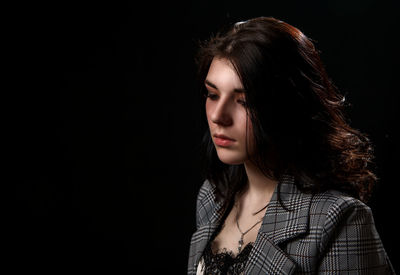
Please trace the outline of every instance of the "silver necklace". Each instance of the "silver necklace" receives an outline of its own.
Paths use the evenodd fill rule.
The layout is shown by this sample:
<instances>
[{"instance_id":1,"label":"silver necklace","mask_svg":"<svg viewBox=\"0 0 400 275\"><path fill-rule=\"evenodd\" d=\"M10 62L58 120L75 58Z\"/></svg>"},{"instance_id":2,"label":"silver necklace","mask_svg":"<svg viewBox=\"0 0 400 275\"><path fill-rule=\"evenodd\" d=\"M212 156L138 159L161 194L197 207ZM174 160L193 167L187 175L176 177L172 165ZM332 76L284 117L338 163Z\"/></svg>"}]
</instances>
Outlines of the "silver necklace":
<instances>
[{"instance_id":1,"label":"silver necklace","mask_svg":"<svg viewBox=\"0 0 400 275\"><path fill-rule=\"evenodd\" d=\"M244 239L243 241L245 234L246 234L252 230L255 226L262 222L263 218L262 218L258 221L252 226L247 230L244 232L241 231L238 221L238 212L240 211L237 211L236 216L236 221L237 227L239 231L241 234L241 236L238 242L238 253L240 253L243 245L244 243ZM257 213L261 212L259 211L255 212ZM266 208L264 206L264 208L262 210Z\"/></svg>"}]
</instances>

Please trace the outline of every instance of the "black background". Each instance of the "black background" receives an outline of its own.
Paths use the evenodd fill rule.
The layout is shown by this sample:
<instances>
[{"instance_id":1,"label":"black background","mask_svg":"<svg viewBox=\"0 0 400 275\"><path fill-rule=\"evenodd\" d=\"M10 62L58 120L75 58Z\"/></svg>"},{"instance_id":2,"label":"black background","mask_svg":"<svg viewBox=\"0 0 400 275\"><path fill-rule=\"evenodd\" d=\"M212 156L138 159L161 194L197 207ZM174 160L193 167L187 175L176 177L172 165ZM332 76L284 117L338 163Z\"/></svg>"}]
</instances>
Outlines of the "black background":
<instances>
[{"instance_id":1,"label":"black background","mask_svg":"<svg viewBox=\"0 0 400 275\"><path fill-rule=\"evenodd\" d=\"M353 126L367 134L374 143L379 184L369 204L373 211L377 229L396 270L400 267L397 261L399 238L395 224L398 216L398 123L394 122L398 115L398 35L397 2L387 0L341 1L206 1L126 3L122 4L97 2L89 3L58 2L50 4L22 4L3 10L9 16L4 27L7 36L2 42L10 48L2 53L11 61L5 77L12 81L6 92L12 100L3 102L10 108L4 120L13 127L6 133L10 138L11 157L7 162L12 165L12 202L5 210L12 220L5 225L12 231L6 238L11 244L6 251L15 272L36 270L45 273L58 273L62 271L124 271L135 274L140 270L147 274L164 273L185 274L190 238L195 229L195 201L198 189L202 182L199 169L198 145L204 129L195 82L194 56L198 41L207 38L225 24L260 16L273 16L297 27L315 41L330 76L352 105L347 111Z\"/></svg>"}]
</instances>

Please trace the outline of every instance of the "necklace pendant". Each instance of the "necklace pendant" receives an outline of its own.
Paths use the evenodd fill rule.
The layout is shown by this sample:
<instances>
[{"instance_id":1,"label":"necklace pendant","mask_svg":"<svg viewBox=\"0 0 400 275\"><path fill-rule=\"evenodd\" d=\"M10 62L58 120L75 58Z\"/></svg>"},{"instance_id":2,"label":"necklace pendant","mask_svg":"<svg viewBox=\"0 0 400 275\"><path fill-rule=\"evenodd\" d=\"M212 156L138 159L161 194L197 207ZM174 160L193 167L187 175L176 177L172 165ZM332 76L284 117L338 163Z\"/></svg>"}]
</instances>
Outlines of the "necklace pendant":
<instances>
[{"instance_id":1,"label":"necklace pendant","mask_svg":"<svg viewBox=\"0 0 400 275\"><path fill-rule=\"evenodd\" d=\"M243 234L238 242L239 246L238 247L238 253L242 252L241 251L242 246L244 242L243 241Z\"/></svg>"}]
</instances>

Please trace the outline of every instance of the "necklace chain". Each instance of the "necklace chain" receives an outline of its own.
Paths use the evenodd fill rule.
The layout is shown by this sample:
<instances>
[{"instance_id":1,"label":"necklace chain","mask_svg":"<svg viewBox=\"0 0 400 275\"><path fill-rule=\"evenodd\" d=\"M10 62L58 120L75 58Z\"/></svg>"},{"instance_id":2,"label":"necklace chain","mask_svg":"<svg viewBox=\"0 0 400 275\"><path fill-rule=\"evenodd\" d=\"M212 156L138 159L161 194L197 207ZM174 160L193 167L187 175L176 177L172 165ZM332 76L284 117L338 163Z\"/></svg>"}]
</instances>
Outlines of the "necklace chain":
<instances>
[{"instance_id":1,"label":"necklace chain","mask_svg":"<svg viewBox=\"0 0 400 275\"><path fill-rule=\"evenodd\" d=\"M238 219L236 219L236 222L238 229L242 235L244 235L248 233L252 229L259 223L263 220L261 219L258 221L252 226L247 230L245 232L241 232L243 231L241 230L238 222Z\"/></svg>"},{"instance_id":2,"label":"necklace chain","mask_svg":"<svg viewBox=\"0 0 400 275\"><path fill-rule=\"evenodd\" d=\"M262 222L263 219L262 218L253 225L247 230L244 232L241 231L238 220L238 212L237 210L236 217L236 224L238 229L241 234L240 240L238 242L238 253L240 253L242 249L242 247L244 243L243 238L244 240L244 235L251 231L255 226ZM262 208L265 209L266 207ZM259 213L260 211L256 212Z\"/></svg>"}]
</instances>

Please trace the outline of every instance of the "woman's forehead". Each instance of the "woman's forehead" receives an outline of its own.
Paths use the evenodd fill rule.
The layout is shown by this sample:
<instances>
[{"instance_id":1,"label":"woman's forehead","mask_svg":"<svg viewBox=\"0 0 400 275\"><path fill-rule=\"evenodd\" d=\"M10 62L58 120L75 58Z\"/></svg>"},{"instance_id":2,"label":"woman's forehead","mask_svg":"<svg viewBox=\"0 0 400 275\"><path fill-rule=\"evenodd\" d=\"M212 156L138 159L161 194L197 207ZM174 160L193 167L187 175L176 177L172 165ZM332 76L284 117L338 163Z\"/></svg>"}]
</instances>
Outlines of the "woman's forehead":
<instances>
[{"instance_id":1,"label":"woman's forehead","mask_svg":"<svg viewBox=\"0 0 400 275\"><path fill-rule=\"evenodd\" d=\"M236 71L232 63L228 59L224 58L220 58L214 57L209 68L209 70L204 83L213 88L220 90L232 91L239 92L244 92L243 86L239 76Z\"/></svg>"}]
</instances>

